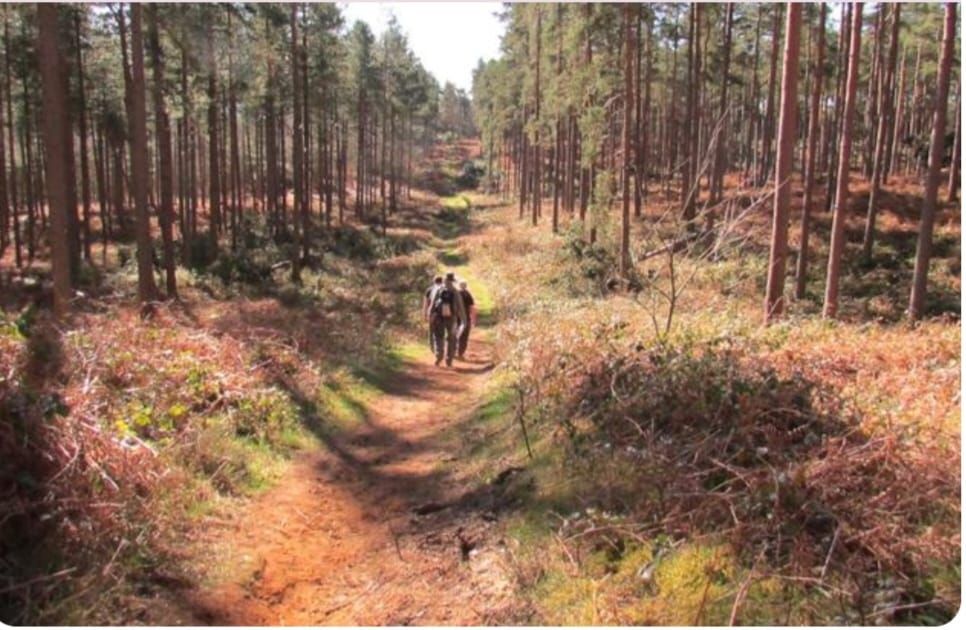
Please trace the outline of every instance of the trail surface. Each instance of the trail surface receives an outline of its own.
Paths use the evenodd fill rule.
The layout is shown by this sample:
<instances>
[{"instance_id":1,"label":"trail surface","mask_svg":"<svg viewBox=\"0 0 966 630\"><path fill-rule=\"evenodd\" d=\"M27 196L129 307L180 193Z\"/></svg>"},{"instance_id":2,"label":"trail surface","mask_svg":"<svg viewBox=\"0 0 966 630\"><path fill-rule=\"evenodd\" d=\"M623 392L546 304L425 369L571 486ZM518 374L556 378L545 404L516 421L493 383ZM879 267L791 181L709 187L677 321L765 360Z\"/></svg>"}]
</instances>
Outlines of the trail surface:
<instances>
[{"instance_id":1,"label":"trail surface","mask_svg":"<svg viewBox=\"0 0 966 630\"><path fill-rule=\"evenodd\" d=\"M185 594L192 623L235 625L473 625L497 622L513 607L513 585L505 566L505 549L495 530L499 486L469 480L460 471L461 422L475 410L492 366L490 343L478 331L465 360L449 368L434 366L428 347L419 359L408 361L385 393L367 406L364 422L356 429L337 434L320 448L302 454L274 488L250 502L239 515L202 533L201 544L216 567L202 585Z\"/></svg>"}]
</instances>

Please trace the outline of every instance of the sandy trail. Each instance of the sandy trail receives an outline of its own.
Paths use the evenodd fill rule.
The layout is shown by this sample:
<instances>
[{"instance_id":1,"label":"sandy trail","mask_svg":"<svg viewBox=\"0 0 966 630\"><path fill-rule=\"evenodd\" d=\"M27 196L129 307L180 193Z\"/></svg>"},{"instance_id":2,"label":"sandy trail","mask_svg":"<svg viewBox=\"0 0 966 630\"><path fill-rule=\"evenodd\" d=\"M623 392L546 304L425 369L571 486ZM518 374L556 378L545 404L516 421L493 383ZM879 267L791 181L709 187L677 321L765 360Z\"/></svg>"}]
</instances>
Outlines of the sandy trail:
<instances>
[{"instance_id":1,"label":"sandy trail","mask_svg":"<svg viewBox=\"0 0 966 630\"><path fill-rule=\"evenodd\" d=\"M460 424L477 406L492 367L490 343L478 331L465 360L450 369L434 366L429 351L417 361L408 362L387 393L371 403L363 426L330 439L324 447L301 455L278 485L248 504L238 516L203 533L201 543L221 572L184 595L193 623L236 625L475 625L495 622L513 608L513 585L506 569L505 550L495 530L496 486L474 484L462 478L459 470Z\"/></svg>"}]
</instances>

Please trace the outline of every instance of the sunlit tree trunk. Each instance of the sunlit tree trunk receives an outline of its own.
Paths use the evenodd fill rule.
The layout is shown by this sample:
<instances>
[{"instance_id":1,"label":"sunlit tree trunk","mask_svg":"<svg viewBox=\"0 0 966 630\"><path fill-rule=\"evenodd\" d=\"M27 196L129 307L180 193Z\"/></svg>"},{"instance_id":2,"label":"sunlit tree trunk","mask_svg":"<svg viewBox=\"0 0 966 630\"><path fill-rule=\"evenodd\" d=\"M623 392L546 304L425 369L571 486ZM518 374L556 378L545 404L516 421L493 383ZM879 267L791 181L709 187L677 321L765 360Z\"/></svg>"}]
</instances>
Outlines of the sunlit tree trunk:
<instances>
[{"instance_id":1,"label":"sunlit tree trunk","mask_svg":"<svg viewBox=\"0 0 966 630\"><path fill-rule=\"evenodd\" d=\"M838 167L832 231L826 281L826 287L823 314L827 319L836 317L838 309L839 285L841 258L845 243L845 222L848 211L849 183L849 171L852 143L852 131L861 47L862 3L852 3L852 20L846 86L844 93L843 115L838 156Z\"/></svg>"},{"instance_id":2,"label":"sunlit tree trunk","mask_svg":"<svg viewBox=\"0 0 966 630\"><path fill-rule=\"evenodd\" d=\"M924 314L928 271L930 263L933 231L943 155L947 104L956 33L956 4L951 2L946 4L943 40L937 78L937 86L933 108L933 121L928 170L918 236L916 258L908 313L911 320L921 319Z\"/></svg>"},{"instance_id":3,"label":"sunlit tree trunk","mask_svg":"<svg viewBox=\"0 0 966 630\"><path fill-rule=\"evenodd\" d=\"M765 321L769 322L781 315L783 310L785 273L787 253L789 210L791 198L791 181L796 133L798 64L802 5L798 3L789 3L787 7L783 63L780 118L775 176L774 210L765 306Z\"/></svg>"}]
</instances>

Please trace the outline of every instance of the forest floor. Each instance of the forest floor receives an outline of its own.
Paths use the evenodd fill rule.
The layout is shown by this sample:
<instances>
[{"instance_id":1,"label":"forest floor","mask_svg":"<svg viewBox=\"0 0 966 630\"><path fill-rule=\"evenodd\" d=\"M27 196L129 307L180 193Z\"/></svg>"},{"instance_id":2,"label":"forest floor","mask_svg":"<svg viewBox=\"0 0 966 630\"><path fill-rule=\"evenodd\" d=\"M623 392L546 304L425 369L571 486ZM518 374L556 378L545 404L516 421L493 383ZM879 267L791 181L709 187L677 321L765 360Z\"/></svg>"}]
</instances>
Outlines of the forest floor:
<instances>
[{"instance_id":1,"label":"forest floor","mask_svg":"<svg viewBox=\"0 0 966 630\"><path fill-rule=\"evenodd\" d=\"M460 464L464 441L459 430L481 403L493 366L491 332L485 324L475 330L465 361L456 361L451 369L435 365L427 346L407 347L404 359L384 381L384 393L365 403L361 424L328 437L319 447L300 453L275 486L238 511L210 520L218 524L198 531L193 544L194 561L208 569L201 585L182 594L186 607L158 607L156 622L231 625L482 625L503 617L515 606L514 588L506 563L506 550L495 528L501 484L486 484L466 474ZM441 241L446 247L460 247L457 239ZM485 287L477 285L476 294L486 293Z\"/></svg>"}]
</instances>

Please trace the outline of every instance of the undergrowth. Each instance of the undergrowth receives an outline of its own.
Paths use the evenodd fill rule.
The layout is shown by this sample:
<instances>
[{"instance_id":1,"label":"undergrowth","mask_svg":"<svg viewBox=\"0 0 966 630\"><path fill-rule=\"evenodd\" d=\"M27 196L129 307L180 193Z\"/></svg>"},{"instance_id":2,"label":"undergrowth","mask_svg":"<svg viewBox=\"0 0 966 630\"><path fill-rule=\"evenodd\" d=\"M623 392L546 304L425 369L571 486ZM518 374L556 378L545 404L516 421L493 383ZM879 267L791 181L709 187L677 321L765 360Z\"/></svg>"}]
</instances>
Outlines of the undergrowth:
<instances>
[{"instance_id":1,"label":"undergrowth","mask_svg":"<svg viewBox=\"0 0 966 630\"><path fill-rule=\"evenodd\" d=\"M181 302L160 305L146 321L129 299L137 285L132 261L106 273L100 292L84 301L69 324L61 327L33 307L1 314L0 329L0 618L9 623L127 623L130 602L199 580L184 557L183 541L202 518L273 485L292 455L364 420L366 403L388 385L412 349L402 342L418 316L417 299L435 261L418 236L396 229L386 238L363 226L334 228L317 246L324 255L305 266L302 285L292 285L285 265L285 244L253 235L237 253L227 251L190 270L179 267Z\"/></svg>"},{"instance_id":2,"label":"undergrowth","mask_svg":"<svg viewBox=\"0 0 966 630\"><path fill-rule=\"evenodd\" d=\"M791 305L792 316L774 327L760 327L760 299L767 256L756 217L743 239L707 258L676 256L675 273L689 281L673 306L656 290L668 287L667 257L657 256L639 266L640 288L607 287L614 261L586 241L578 227L558 237L514 223L508 207L490 214L490 239L474 251L478 267L485 269L501 313L496 349L502 375L491 400L476 416L467 449L481 478L510 465L525 466L532 482L518 484L519 508L505 515L518 581L539 623L668 625L945 623L958 612L960 585L959 437L960 337L958 326L940 317L912 328L894 323L896 310L863 311L861 294L845 298L845 322L823 322L808 301ZM936 274L938 298L960 290L942 262ZM523 427L528 430L533 456L523 447Z\"/></svg>"}]
</instances>

